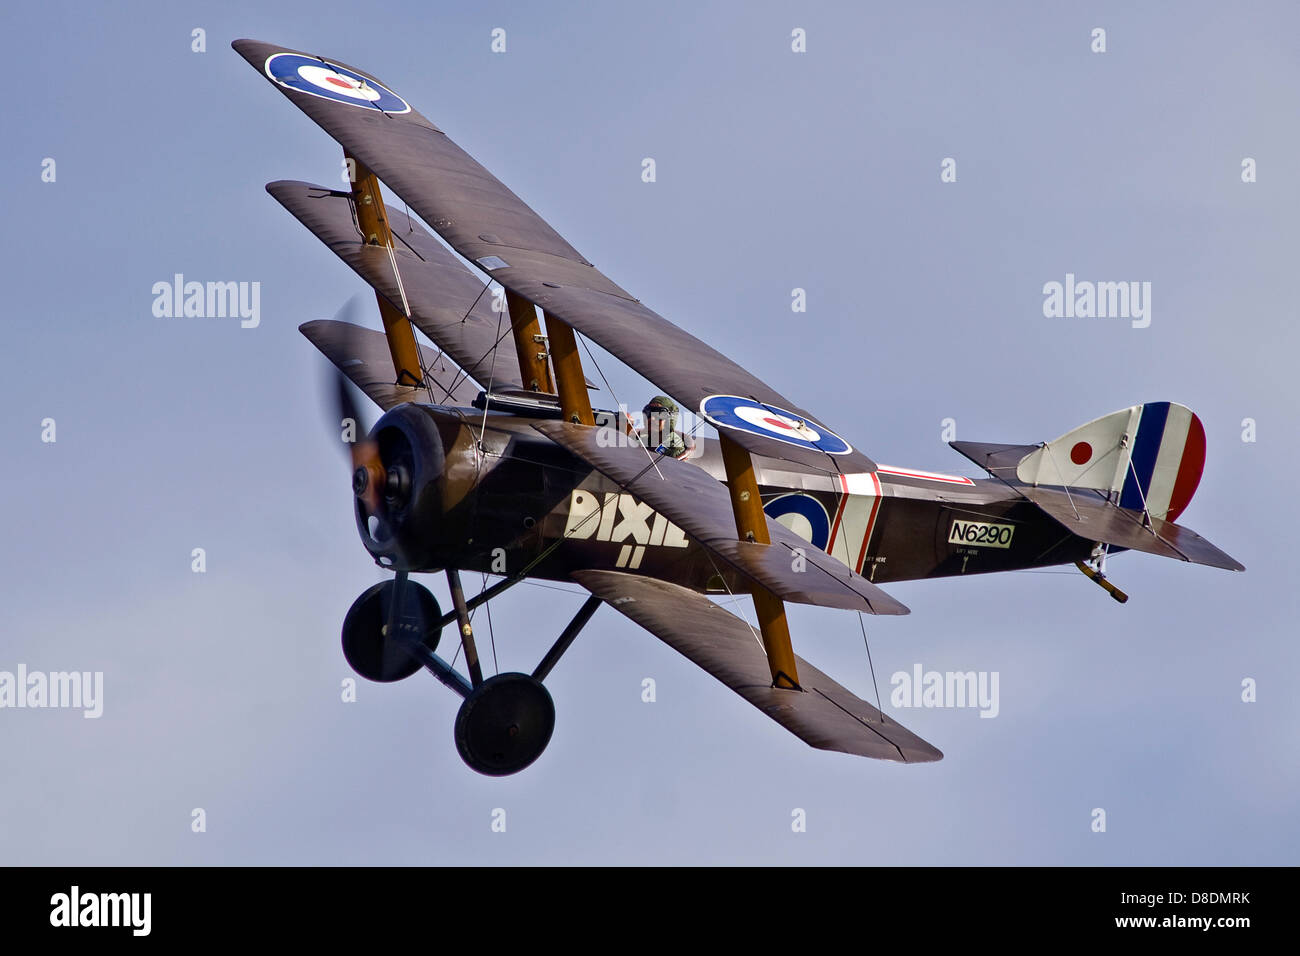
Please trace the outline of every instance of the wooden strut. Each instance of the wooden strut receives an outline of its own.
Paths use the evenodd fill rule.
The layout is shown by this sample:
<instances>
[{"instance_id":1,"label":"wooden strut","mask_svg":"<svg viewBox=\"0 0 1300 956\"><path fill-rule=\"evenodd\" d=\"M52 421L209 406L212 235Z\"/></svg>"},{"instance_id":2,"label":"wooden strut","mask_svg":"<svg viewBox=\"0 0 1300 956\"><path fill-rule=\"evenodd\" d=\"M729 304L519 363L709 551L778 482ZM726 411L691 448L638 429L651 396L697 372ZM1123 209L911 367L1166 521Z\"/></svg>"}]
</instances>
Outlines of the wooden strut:
<instances>
[{"instance_id":1,"label":"wooden strut","mask_svg":"<svg viewBox=\"0 0 1300 956\"><path fill-rule=\"evenodd\" d=\"M739 540L771 545L765 515L749 452L721 433L719 439ZM801 689L783 601L766 588L755 584L752 593L763 645L767 655L774 688Z\"/></svg>"},{"instance_id":2,"label":"wooden strut","mask_svg":"<svg viewBox=\"0 0 1300 956\"><path fill-rule=\"evenodd\" d=\"M586 381L574 333L571 327L553 315L543 312L563 420L590 426L596 424L589 398Z\"/></svg>"},{"instance_id":3,"label":"wooden strut","mask_svg":"<svg viewBox=\"0 0 1300 956\"><path fill-rule=\"evenodd\" d=\"M366 244L380 247L392 252L393 241L377 177L366 167L354 158L345 154L351 181L351 191L358 224ZM418 386L423 385L423 371L420 364L418 348L411 323L405 315L376 290L375 294L394 367L396 384Z\"/></svg>"},{"instance_id":4,"label":"wooden strut","mask_svg":"<svg viewBox=\"0 0 1300 956\"><path fill-rule=\"evenodd\" d=\"M527 299L506 289L505 293L521 375L521 380L527 390L552 394L555 390L551 380L546 339L542 333L535 306Z\"/></svg>"}]
</instances>

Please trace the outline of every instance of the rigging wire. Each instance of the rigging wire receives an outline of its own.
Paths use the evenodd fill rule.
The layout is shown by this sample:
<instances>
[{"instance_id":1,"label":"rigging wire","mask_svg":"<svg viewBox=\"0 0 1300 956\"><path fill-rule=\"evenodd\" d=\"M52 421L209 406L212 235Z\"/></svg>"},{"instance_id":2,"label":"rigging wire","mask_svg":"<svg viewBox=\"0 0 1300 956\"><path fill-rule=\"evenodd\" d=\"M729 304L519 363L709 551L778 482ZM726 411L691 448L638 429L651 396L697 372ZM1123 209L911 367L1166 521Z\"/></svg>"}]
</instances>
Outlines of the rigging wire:
<instances>
[{"instance_id":1,"label":"rigging wire","mask_svg":"<svg viewBox=\"0 0 1300 956\"><path fill-rule=\"evenodd\" d=\"M858 616L864 642L866 648L873 685L877 702L876 708L881 717L882 724L885 718L885 715L881 706L881 702L876 675L868 641L862 612L858 611Z\"/></svg>"},{"instance_id":2,"label":"rigging wire","mask_svg":"<svg viewBox=\"0 0 1300 956\"><path fill-rule=\"evenodd\" d=\"M494 631L489 601L483 605L487 614L490 640L492 649L495 673L500 673L499 664L497 658L497 651L495 645ZM482 587L486 591L487 583L487 573L482 573Z\"/></svg>"},{"instance_id":3,"label":"rigging wire","mask_svg":"<svg viewBox=\"0 0 1300 956\"><path fill-rule=\"evenodd\" d=\"M492 369L494 370L496 362L495 352L504 337L504 333L500 332L500 319L498 319L498 335L492 346L478 359L471 366L459 369L457 376L453 378L452 385L453 390L462 382L470 379L472 371L477 371L481 363L490 357L492 361ZM474 301L459 321L462 326L467 322L485 293L491 288L493 283L489 281L480 290Z\"/></svg>"},{"instance_id":4,"label":"rigging wire","mask_svg":"<svg viewBox=\"0 0 1300 956\"><path fill-rule=\"evenodd\" d=\"M620 428L618 421L618 408L624 407L604 373L587 343L585 336L578 335L578 338L592 363L609 391L616 407L615 414L615 431L618 432ZM653 456L649 448L642 439L639 431L633 426L637 439L637 443L645 452L660 479L664 481L664 477L658 466L657 461Z\"/></svg>"}]
</instances>

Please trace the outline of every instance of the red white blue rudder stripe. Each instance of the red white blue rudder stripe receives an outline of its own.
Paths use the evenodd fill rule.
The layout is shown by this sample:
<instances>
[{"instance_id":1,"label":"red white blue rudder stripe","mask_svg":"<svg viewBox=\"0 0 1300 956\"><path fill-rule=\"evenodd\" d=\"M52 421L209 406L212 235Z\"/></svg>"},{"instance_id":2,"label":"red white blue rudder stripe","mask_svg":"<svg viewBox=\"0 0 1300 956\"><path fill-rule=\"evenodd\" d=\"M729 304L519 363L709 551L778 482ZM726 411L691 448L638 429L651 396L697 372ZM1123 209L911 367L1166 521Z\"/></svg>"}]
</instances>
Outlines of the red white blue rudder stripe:
<instances>
[{"instance_id":1,"label":"red white blue rudder stripe","mask_svg":"<svg viewBox=\"0 0 1300 956\"><path fill-rule=\"evenodd\" d=\"M1037 448L1023 459L1017 467L1017 479L1028 484L1061 486L1097 490L1110 494L1120 507L1137 511L1147 510L1153 517L1174 521L1187 507L1199 483L1205 460L1205 433L1201 421L1190 409L1176 403L1160 402L1135 406L1101 417Z\"/></svg>"},{"instance_id":2,"label":"red white blue rudder stripe","mask_svg":"<svg viewBox=\"0 0 1300 956\"><path fill-rule=\"evenodd\" d=\"M1184 406L1164 402L1144 404L1132 450L1130 464L1120 495L1119 506L1136 510L1147 510L1152 516L1174 521L1188 505L1199 483L1205 460L1205 435L1203 425L1197 416Z\"/></svg>"}]
</instances>

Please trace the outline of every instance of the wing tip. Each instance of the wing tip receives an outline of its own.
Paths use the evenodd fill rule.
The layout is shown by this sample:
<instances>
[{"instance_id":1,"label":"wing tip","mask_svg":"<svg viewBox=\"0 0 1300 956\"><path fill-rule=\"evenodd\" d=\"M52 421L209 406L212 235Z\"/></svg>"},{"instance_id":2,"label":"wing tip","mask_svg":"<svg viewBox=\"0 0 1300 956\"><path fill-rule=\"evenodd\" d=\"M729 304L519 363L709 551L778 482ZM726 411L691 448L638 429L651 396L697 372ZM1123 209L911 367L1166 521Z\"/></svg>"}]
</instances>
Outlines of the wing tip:
<instances>
[{"instance_id":1,"label":"wing tip","mask_svg":"<svg viewBox=\"0 0 1300 956\"><path fill-rule=\"evenodd\" d=\"M937 762L944 759L944 753L937 748L927 745L928 749L923 750L915 748L912 748L907 751L903 751L903 762L909 763L922 763Z\"/></svg>"},{"instance_id":2,"label":"wing tip","mask_svg":"<svg viewBox=\"0 0 1300 956\"><path fill-rule=\"evenodd\" d=\"M879 609L869 603L870 613L877 616L901 616L908 615L912 612L909 607L891 598L891 603Z\"/></svg>"}]
</instances>

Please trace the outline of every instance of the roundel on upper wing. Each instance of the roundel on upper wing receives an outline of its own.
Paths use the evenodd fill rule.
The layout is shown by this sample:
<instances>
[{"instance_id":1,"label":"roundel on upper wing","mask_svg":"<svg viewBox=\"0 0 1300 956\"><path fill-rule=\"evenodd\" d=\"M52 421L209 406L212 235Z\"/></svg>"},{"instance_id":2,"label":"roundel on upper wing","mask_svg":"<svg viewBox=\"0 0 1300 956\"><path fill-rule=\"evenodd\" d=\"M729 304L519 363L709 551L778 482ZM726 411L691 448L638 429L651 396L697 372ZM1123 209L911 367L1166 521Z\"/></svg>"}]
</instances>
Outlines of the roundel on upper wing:
<instances>
[{"instance_id":1,"label":"roundel on upper wing","mask_svg":"<svg viewBox=\"0 0 1300 956\"><path fill-rule=\"evenodd\" d=\"M269 57L264 66L268 77L281 86L300 92L363 108L381 110L387 113L405 113L410 111L409 105L399 96L377 82L345 67L318 58L296 53L277 53Z\"/></svg>"},{"instance_id":2,"label":"roundel on upper wing","mask_svg":"<svg viewBox=\"0 0 1300 956\"><path fill-rule=\"evenodd\" d=\"M847 442L823 426L797 416L793 412L738 396L726 395L712 395L705 398L700 405L700 415L716 427L735 429L786 443L835 455L847 454L853 449Z\"/></svg>"},{"instance_id":3,"label":"roundel on upper wing","mask_svg":"<svg viewBox=\"0 0 1300 956\"><path fill-rule=\"evenodd\" d=\"M827 511L817 499L809 495L800 493L790 493L774 498L764 505L764 512L783 526L821 550L827 550L830 533L830 519Z\"/></svg>"}]
</instances>

